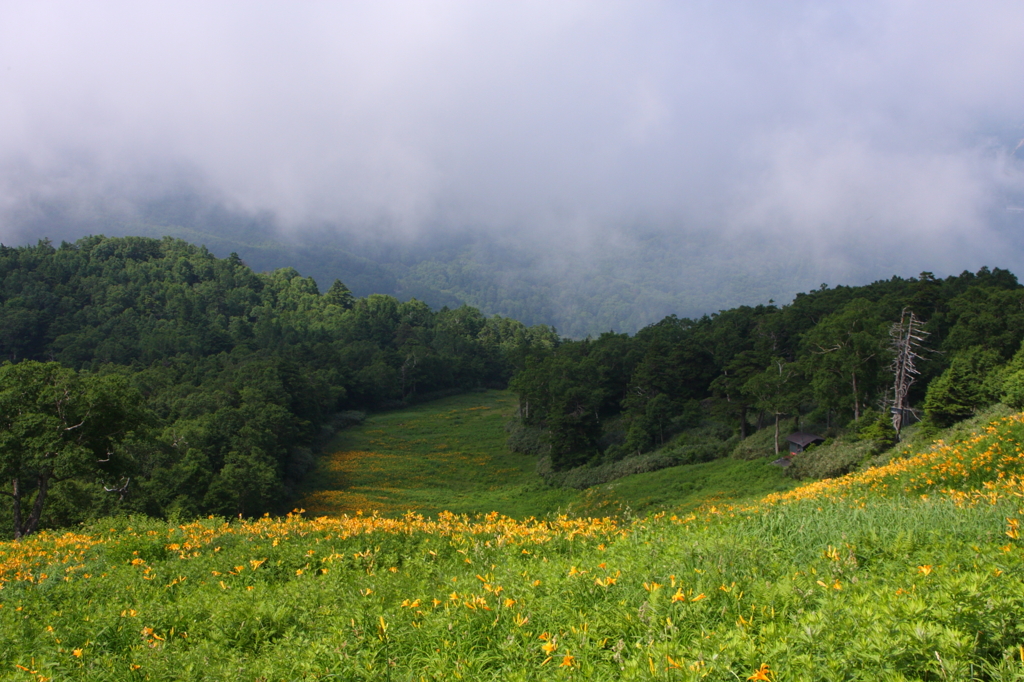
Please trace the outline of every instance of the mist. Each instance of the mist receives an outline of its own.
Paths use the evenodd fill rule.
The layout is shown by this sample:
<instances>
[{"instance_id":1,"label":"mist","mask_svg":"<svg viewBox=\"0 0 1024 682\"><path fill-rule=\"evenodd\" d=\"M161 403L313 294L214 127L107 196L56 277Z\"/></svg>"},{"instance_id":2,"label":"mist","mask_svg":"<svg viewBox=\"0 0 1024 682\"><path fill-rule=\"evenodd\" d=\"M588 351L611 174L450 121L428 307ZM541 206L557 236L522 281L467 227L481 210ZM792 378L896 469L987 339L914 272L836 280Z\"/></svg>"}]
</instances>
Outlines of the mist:
<instances>
[{"instance_id":1,"label":"mist","mask_svg":"<svg viewBox=\"0 0 1024 682\"><path fill-rule=\"evenodd\" d=\"M564 319L573 314L573 296L602 276L666 294L626 326L635 327L668 313L693 314L785 297L821 282L856 284L891 275L952 274L986 265L1024 271L1024 181L1024 6L1017 2L967 3L867 2L826 4L573 2L182 3L0 3L0 240L7 244L87 232L115 233L140 223L180 227L182 196L207 208L194 227L217 234L217 217L261 225L289 244L364 244L363 255L382 245L462 244L484 264L498 262L503 249L515 256L502 286L527 276L546 279L558 293L551 305ZM688 310L672 310L683 286L691 289Z\"/></svg>"}]
</instances>

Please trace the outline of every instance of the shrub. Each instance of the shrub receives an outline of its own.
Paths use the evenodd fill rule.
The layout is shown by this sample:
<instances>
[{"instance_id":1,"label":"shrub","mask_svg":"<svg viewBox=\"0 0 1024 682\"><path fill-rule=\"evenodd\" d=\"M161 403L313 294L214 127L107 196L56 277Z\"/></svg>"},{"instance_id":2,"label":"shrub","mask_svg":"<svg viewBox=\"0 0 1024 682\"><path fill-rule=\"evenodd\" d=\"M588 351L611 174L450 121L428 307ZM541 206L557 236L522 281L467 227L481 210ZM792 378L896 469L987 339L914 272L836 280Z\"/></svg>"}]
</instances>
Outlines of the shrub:
<instances>
[{"instance_id":1,"label":"shrub","mask_svg":"<svg viewBox=\"0 0 1024 682\"><path fill-rule=\"evenodd\" d=\"M553 471L546 456L538 460L537 473L552 485L580 489L584 489L630 475L649 472L675 466L705 462L727 456L737 442L738 438L719 439L722 434L728 435L728 429L714 424L685 432L664 448L653 452L630 456L598 465L582 466L563 471Z\"/></svg>"},{"instance_id":2,"label":"shrub","mask_svg":"<svg viewBox=\"0 0 1024 682\"><path fill-rule=\"evenodd\" d=\"M882 453L897 443L896 433L889 416L882 412L873 418L863 420L865 425L858 431L858 440L871 443L872 454ZM873 415L864 415L868 417Z\"/></svg>"},{"instance_id":3,"label":"shrub","mask_svg":"<svg viewBox=\"0 0 1024 682\"><path fill-rule=\"evenodd\" d=\"M731 456L737 459L750 460L775 456L774 441L774 423L764 428L752 434L738 443L732 451ZM788 419L780 422L780 456L788 452L788 445L784 438L796 429L796 419Z\"/></svg>"},{"instance_id":4,"label":"shrub","mask_svg":"<svg viewBox=\"0 0 1024 682\"><path fill-rule=\"evenodd\" d=\"M863 462L876 452L877 445L872 439L855 442L836 440L817 446L811 446L802 452L792 456L790 466L787 470L788 474L798 479L808 478L825 479L844 475L853 471Z\"/></svg>"},{"instance_id":5,"label":"shrub","mask_svg":"<svg viewBox=\"0 0 1024 682\"><path fill-rule=\"evenodd\" d=\"M512 420L505 424L505 429L508 434L506 445L509 451L529 455L547 455L551 449L543 429L523 424L517 420Z\"/></svg>"}]
</instances>

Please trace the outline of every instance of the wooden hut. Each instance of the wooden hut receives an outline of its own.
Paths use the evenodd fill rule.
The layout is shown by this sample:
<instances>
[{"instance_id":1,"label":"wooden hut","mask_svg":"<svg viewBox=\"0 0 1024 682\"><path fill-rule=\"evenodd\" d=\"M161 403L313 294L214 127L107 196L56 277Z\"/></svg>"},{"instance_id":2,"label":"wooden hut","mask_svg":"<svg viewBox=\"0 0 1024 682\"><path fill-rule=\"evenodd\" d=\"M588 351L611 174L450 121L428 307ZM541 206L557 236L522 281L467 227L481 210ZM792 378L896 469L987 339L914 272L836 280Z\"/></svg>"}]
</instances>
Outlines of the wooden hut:
<instances>
[{"instance_id":1,"label":"wooden hut","mask_svg":"<svg viewBox=\"0 0 1024 682\"><path fill-rule=\"evenodd\" d=\"M809 446L813 444L818 444L824 442L824 438L815 434L803 432L795 432L786 437L789 444L789 450L790 456L803 452Z\"/></svg>"}]
</instances>

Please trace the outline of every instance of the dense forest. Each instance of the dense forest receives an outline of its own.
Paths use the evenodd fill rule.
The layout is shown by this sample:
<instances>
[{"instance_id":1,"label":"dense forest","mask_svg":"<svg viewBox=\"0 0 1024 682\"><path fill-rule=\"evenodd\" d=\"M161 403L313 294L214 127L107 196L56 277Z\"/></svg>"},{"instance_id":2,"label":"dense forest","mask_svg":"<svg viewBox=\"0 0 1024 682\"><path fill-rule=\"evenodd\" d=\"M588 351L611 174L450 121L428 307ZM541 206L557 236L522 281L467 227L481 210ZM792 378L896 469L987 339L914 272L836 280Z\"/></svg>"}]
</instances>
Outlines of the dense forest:
<instances>
[{"instance_id":1,"label":"dense forest","mask_svg":"<svg viewBox=\"0 0 1024 682\"><path fill-rule=\"evenodd\" d=\"M357 297L338 279L325 293L291 267L257 274L235 254L223 259L179 239L93 236L69 243L0 248L0 499L0 532L20 535L121 510L176 519L209 514L252 516L285 510L319 450L337 430L366 413L456 391L510 386L519 398L519 418L509 425L511 449L541 455L541 472L553 483L568 484L557 472L591 471L676 446L676 455L657 460L660 467L723 456L744 437L773 426L786 419L830 433L849 424L883 442L896 436L887 422L893 384L891 326L910 310L924 322L918 372L909 400L930 429L946 426L997 400L1024 408L1024 289L1010 272L994 268L939 280L929 273L856 287L820 287L786 304L735 308L696 319L668 317L631 335L610 333L582 340L560 339L552 328L484 314L468 306L433 309L425 303L379 294ZM601 478L575 477L576 486Z\"/></svg>"},{"instance_id":2,"label":"dense forest","mask_svg":"<svg viewBox=\"0 0 1024 682\"><path fill-rule=\"evenodd\" d=\"M235 255L222 259L180 240L93 236L55 247L46 240L29 247L0 247L0 354L6 361L0 369L0 494L0 533L17 524L16 534L47 526L63 525L120 508L157 516L252 515L279 511L290 501L294 485L313 464L313 453L335 430L367 409L379 409L451 391L504 385L529 354L558 343L553 330L500 317L486 318L472 307L432 310L425 304L378 294L357 299L340 280L321 294L314 281L289 268L258 275Z\"/></svg>"},{"instance_id":3,"label":"dense forest","mask_svg":"<svg viewBox=\"0 0 1024 682\"><path fill-rule=\"evenodd\" d=\"M630 336L610 333L580 341L565 340L556 347L533 354L511 382L520 400L520 424L512 446L550 454L550 467L554 472L606 465L676 443L677 456L658 460L664 465L715 458L756 429L774 424L776 453L779 448L778 425L783 419L830 434L849 424L884 444L896 440L890 417L893 393L893 326L911 311L924 322L909 402L928 430L945 427L996 401L1024 408L1024 289L1010 271L985 268L940 280L927 272L909 280L896 277L861 287L822 287L798 296L788 305L743 306L693 320L671 316Z\"/></svg>"}]
</instances>

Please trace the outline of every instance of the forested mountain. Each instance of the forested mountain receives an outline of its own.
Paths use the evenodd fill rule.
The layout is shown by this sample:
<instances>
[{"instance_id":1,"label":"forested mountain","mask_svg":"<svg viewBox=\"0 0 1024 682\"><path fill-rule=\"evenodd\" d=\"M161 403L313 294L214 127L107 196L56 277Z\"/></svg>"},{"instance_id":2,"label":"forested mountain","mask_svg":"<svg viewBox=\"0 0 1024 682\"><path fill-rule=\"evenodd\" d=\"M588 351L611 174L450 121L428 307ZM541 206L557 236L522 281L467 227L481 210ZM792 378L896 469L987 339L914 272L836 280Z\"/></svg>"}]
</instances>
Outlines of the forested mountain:
<instances>
[{"instance_id":1,"label":"forested mountain","mask_svg":"<svg viewBox=\"0 0 1024 682\"><path fill-rule=\"evenodd\" d=\"M55 247L44 240L34 247L0 247L0 356L10 363L0 367L1 430L8 436L0 445L0 473L9 506L0 507L0 514L10 515L40 491L50 496L41 524L65 524L117 506L154 515L261 514L289 501L290 487L312 464L312 449L355 411L383 407L441 391L505 384L527 354L558 340L546 326L529 328L509 318L485 317L473 307L433 310L424 303L377 294L357 299L339 280L322 294L314 281L289 268L257 275L236 254L220 260L205 249L175 239L94 237ZM87 435L88 427L130 407L142 408L118 430ZM30 440L44 455L30 457ZM84 426L68 416L71 408Z\"/></svg>"},{"instance_id":2,"label":"forested mountain","mask_svg":"<svg viewBox=\"0 0 1024 682\"><path fill-rule=\"evenodd\" d=\"M870 268L793 255L783 260L764 257L766 251L778 247L751 240L721 240L713 230L661 229L636 224L620 231L595 232L576 239L541 234L532 226L501 232L476 230L471 226L432 229L420 234L396 234L386 229L350 229L333 225L283 229L272 216L234 211L199 192L185 191L134 202L131 212L100 205L87 210L74 203L42 202L6 225L8 240L25 244L41 235L73 241L93 232L116 236L139 235L158 238L168 235L205 246L218 257L236 253L258 273L292 266L325 289L338 277L360 298L379 292L405 301L415 298L435 308L471 305L487 315L500 314L526 323L554 326L562 336L579 339L609 331L632 333L671 314L693 317L744 303L786 299L822 281L822 272L842 271L847 281L867 282L906 266L900 262L889 264L885 253L875 254Z\"/></svg>"},{"instance_id":3,"label":"forested mountain","mask_svg":"<svg viewBox=\"0 0 1024 682\"><path fill-rule=\"evenodd\" d=\"M533 355L511 383L520 398L522 424L527 428L542 429L555 471L612 462L662 446L675 434L708 423L728 424L728 432L745 436L754 428L796 416L823 429L855 420L860 428L871 425L882 440L895 438L889 419L894 381L892 327L908 311L927 323L909 403L934 427L945 426L997 400L1024 407L1024 290L1009 271L983 269L940 280L927 272L911 279L894 278L859 287L825 287L797 296L791 304L735 308L697 319L669 317L631 336L611 333L580 341L568 341Z\"/></svg>"},{"instance_id":4,"label":"forested mountain","mask_svg":"<svg viewBox=\"0 0 1024 682\"><path fill-rule=\"evenodd\" d=\"M823 287L798 296L788 305L742 306L694 319L670 316L631 335L610 333L582 340L560 339L549 326L532 326L465 306L435 309L423 302L379 294L357 297L339 280L322 293L315 282L290 267L257 274L236 254L217 259L208 249L170 238L92 236L56 247L46 240L28 247L0 247L0 466L0 526L23 534L48 525L64 525L117 509L174 517L214 514L249 516L282 509L330 434L362 412L457 390L510 385L519 396L521 426L512 430L511 446L548 454L553 472L618 462L654 450L689 433L712 429L717 445L694 450L696 459L725 455L721 445L790 416L826 428L851 421L885 441L894 435L886 423L891 390L892 326L909 310L925 322L918 376L909 401L935 428L950 424L997 400L1024 408L1024 289L1010 272L993 268L939 280L929 273L856 287Z\"/></svg>"}]
</instances>

